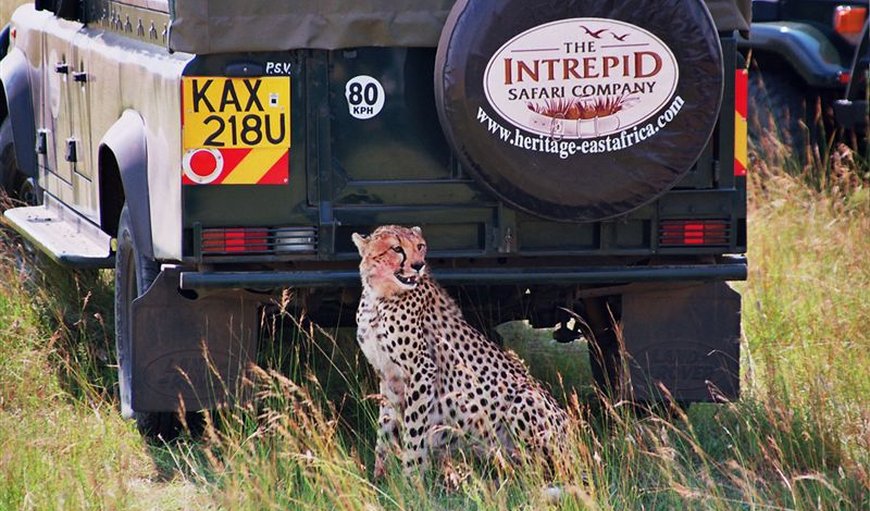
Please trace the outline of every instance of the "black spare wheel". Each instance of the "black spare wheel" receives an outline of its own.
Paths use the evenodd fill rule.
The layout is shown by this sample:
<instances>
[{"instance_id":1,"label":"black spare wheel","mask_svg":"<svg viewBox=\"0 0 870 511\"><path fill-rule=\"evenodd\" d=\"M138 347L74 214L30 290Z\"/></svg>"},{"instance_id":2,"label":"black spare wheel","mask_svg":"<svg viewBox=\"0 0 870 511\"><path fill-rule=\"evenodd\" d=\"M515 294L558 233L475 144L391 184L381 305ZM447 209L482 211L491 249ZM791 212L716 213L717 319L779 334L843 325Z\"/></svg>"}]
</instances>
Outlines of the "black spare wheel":
<instances>
[{"instance_id":1,"label":"black spare wheel","mask_svg":"<svg viewBox=\"0 0 870 511\"><path fill-rule=\"evenodd\" d=\"M452 146L469 172L506 202L536 215L562 221L593 221L621 215L650 202L676 184L698 158L713 132L723 94L723 57L718 35L709 11L701 0L640 0L616 2L600 0L568 0L561 2L534 0L458 0L453 8L441 34L435 68L435 94L441 124Z\"/></svg>"}]
</instances>

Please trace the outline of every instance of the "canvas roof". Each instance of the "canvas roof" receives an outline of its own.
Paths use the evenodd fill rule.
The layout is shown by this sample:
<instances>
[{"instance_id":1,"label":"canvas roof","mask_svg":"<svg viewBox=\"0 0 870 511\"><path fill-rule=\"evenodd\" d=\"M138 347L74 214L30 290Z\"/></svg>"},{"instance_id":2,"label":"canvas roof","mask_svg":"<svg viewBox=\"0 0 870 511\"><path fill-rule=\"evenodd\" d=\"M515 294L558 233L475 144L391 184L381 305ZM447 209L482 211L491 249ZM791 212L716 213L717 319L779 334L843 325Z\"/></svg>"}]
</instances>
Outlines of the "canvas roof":
<instances>
[{"instance_id":1,"label":"canvas roof","mask_svg":"<svg viewBox=\"0 0 870 511\"><path fill-rule=\"evenodd\" d=\"M370 46L430 47L437 46L442 26L455 0L309 0L169 0L170 20L169 46L172 50L201 54L228 52L284 50L303 48L330 49ZM748 31L751 11L751 0L705 0L720 31Z\"/></svg>"}]
</instances>

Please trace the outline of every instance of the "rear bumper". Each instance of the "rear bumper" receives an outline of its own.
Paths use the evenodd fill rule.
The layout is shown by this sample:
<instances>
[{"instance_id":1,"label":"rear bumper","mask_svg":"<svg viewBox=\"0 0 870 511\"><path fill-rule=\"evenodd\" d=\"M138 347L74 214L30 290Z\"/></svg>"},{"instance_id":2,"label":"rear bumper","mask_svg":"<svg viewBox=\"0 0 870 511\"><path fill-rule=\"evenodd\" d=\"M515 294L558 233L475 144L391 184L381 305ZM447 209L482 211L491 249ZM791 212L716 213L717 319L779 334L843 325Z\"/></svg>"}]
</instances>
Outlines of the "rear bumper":
<instances>
[{"instance_id":1,"label":"rear bumper","mask_svg":"<svg viewBox=\"0 0 870 511\"><path fill-rule=\"evenodd\" d=\"M668 281L738 281L747 279L747 262L744 256L728 256L713 264L641 266L620 266L561 268L544 267L538 268L447 268L433 269L433 276L443 284L514 285L597 284ZM215 272L181 271L179 287L186 290L240 288L258 289L286 287L342 287L359 285L359 274L357 270L338 270Z\"/></svg>"}]
</instances>

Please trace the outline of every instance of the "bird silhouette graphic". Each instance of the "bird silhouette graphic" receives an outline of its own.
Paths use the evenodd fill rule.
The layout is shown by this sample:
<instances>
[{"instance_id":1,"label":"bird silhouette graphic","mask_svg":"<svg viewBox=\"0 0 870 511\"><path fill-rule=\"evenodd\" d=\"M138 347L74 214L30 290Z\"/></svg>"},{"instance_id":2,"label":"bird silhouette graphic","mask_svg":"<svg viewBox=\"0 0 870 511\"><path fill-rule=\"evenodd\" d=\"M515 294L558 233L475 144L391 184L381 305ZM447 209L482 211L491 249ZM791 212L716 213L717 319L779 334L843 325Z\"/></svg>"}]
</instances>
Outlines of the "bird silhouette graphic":
<instances>
[{"instance_id":1,"label":"bird silhouette graphic","mask_svg":"<svg viewBox=\"0 0 870 511\"><path fill-rule=\"evenodd\" d=\"M596 39L600 39L602 34L608 30L609 29L602 29L595 31L591 30L587 27L583 25L580 25L580 29L581 28L590 36Z\"/></svg>"},{"instance_id":2,"label":"bird silhouette graphic","mask_svg":"<svg viewBox=\"0 0 870 511\"><path fill-rule=\"evenodd\" d=\"M627 33L622 35L618 35L614 33L610 34L616 39L622 42L623 41L631 34L629 33Z\"/></svg>"}]
</instances>

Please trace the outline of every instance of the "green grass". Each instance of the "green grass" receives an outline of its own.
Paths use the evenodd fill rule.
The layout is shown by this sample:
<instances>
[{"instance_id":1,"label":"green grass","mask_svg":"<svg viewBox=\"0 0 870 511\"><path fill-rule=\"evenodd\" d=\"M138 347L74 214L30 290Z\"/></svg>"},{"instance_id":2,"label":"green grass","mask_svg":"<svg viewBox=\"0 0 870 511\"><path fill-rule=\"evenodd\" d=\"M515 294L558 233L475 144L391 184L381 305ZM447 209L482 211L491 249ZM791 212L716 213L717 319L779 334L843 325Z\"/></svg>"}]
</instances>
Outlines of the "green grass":
<instances>
[{"instance_id":1,"label":"green grass","mask_svg":"<svg viewBox=\"0 0 870 511\"><path fill-rule=\"evenodd\" d=\"M108 288L104 275L75 275L44 263L39 270L29 269L22 271L20 261L22 250L18 243L4 232L0 234L0 400L0 510L157 509L186 508L197 501L202 490L191 485L165 482L155 467L155 457L131 424L121 419L112 391L114 380L111 347L111 319L106 310ZM103 293L101 297L84 289L94 289ZM48 292L47 280L54 284Z\"/></svg>"},{"instance_id":2,"label":"green grass","mask_svg":"<svg viewBox=\"0 0 870 511\"><path fill-rule=\"evenodd\" d=\"M867 326L870 321L870 198L863 166L839 162L840 169L827 171L824 186L807 185L807 175L790 176L769 166L756 165L751 185L750 242L750 280L738 285L744 296L743 399L728 405L695 405L686 410L637 415L622 406L605 406L603 413L591 413L582 400L568 399L575 427L568 455L574 463L557 478L566 495L554 505L543 492L547 481L536 467L498 468L456 458L444 478L432 472L419 480L405 478L395 465L382 482L371 480L376 404L368 395L377 388L348 331L310 332L297 329L290 313L274 326L292 340L281 344L265 341L263 366L254 379L258 398L254 404L222 410L208 420L202 440L183 439L170 445L148 446L118 413L113 366L110 273L73 275L44 263L22 272L14 237L0 238L0 510L29 509L549 509L870 509L870 340ZM589 377L583 344L570 345L554 357L540 333L512 324L505 337L538 369L558 360L568 386L588 393Z\"/></svg>"}]
</instances>

